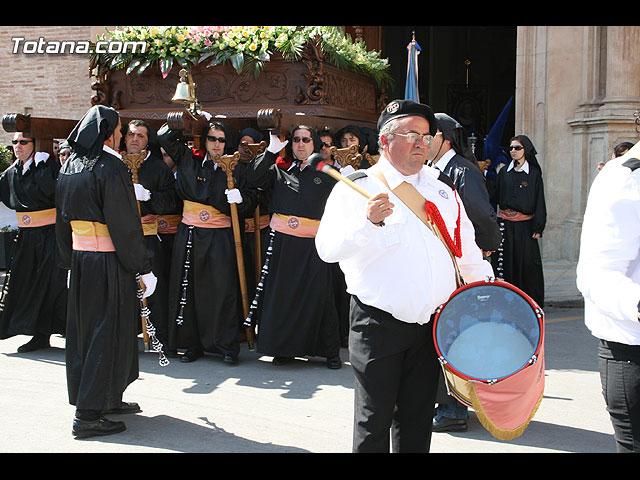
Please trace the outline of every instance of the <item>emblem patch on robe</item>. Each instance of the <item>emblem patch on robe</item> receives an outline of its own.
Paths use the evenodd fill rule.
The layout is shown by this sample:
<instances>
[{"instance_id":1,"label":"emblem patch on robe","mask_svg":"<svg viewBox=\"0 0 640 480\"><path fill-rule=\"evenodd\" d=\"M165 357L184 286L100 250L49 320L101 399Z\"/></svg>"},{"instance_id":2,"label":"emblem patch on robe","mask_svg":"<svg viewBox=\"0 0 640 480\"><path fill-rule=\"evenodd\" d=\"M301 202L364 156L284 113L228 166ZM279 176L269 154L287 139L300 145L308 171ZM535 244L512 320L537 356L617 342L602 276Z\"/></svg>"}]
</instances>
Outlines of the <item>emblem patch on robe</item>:
<instances>
[{"instance_id":1,"label":"emblem patch on robe","mask_svg":"<svg viewBox=\"0 0 640 480\"><path fill-rule=\"evenodd\" d=\"M446 191L444 190L440 190L439 192L440 196L444 198L444 199L448 199L448 195Z\"/></svg>"},{"instance_id":2,"label":"emblem patch on robe","mask_svg":"<svg viewBox=\"0 0 640 480\"><path fill-rule=\"evenodd\" d=\"M25 214L26 215L23 215L21 219L23 224L26 225L30 224L31 220L31 217L29 215Z\"/></svg>"},{"instance_id":3,"label":"emblem patch on robe","mask_svg":"<svg viewBox=\"0 0 640 480\"><path fill-rule=\"evenodd\" d=\"M314 183L317 184L321 184L322 182L322 181L319 177L315 177L314 179Z\"/></svg>"},{"instance_id":4,"label":"emblem patch on robe","mask_svg":"<svg viewBox=\"0 0 640 480\"><path fill-rule=\"evenodd\" d=\"M201 212L200 210L199 216L200 220L204 222L208 221L210 219L210 215L208 211L206 210L202 210Z\"/></svg>"},{"instance_id":5,"label":"emblem patch on robe","mask_svg":"<svg viewBox=\"0 0 640 480\"><path fill-rule=\"evenodd\" d=\"M289 227L289 228L294 229L298 228L300 224L299 219L296 218L296 217L292 217L288 219L287 223Z\"/></svg>"}]
</instances>

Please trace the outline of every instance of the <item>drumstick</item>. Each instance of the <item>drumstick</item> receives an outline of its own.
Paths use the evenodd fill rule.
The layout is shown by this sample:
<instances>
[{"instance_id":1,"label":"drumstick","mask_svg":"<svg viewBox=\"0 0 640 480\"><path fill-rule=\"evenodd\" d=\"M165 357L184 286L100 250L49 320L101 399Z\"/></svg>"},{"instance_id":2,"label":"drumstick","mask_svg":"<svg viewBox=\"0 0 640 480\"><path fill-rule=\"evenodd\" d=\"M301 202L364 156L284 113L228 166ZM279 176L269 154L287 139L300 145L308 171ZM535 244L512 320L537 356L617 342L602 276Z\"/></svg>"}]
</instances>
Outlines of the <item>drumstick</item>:
<instances>
[{"instance_id":1,"label":"drumstick","mask_svg":"<svg viewBox=\"0 0 640 480\"><path fill-rule=\"evenodd\" d=\"M372 198L371 194L356 184L351 180L343 175L336 169L325 162L320 154L314 153L307 160L311 167L317 170L325 173L337 180L345 183L368 199Z\"/></svg>"}]
</instances>

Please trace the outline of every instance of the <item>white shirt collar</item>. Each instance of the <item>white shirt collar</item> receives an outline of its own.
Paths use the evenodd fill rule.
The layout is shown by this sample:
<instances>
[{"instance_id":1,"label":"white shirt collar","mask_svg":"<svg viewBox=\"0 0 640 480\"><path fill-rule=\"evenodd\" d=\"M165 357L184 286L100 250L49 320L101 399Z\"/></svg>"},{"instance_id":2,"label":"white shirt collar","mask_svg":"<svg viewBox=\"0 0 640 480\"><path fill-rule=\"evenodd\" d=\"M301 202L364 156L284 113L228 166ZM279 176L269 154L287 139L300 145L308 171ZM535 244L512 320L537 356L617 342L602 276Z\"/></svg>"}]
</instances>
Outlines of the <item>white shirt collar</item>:
<instances>
[{"instance_id":1,"label":"white shirt collar","mask_svg":"<svg viewBox=\"0 0 640 480\"><path fill-rule=\"evenodd\" d=\"M408 176L402 174L395 168L383 154L381 154L377 164L381 170L391 190L395 189L399 185L405 181L414 185L415 186L424 180L424 170L430 168L425 165L417 174Z\"/></svg>"},{"instance_id":2,"label":"white shirt collar","mask_svg":"<svg viewBox=\"0 0 640 480\"><path fill-rule=\"evenodd\" d=\"M22 168L22 175L24 175L29 169L31 165L34 161L33 156L23 163Z\"/></svg>"},{"instance_id":3,"label":"white shirt collar","mask_svg":"<svg viewBox=\"0 0 640 480\"><path fill-rule=\"evenodd\" d=\"M516 171L523 171L528 174L529 172L529 165L526 159L520 169L516 169ZM515 162L514 164L514 160L512 160L509 165L507 169L507 172L514 168Z\"/></svg>"},{"instance_id":4,"label":"white shirt collar","mask_svg":"<svg viewBox=\"0 0 640 480\"><path fill-rule=\"evenodd\" d=\"M446 167L451 159L456 154L455 150L452 148L445 152L442 156L433 166L434 166L443 172Z\"/></svg>"},{"instance_id":5,"label":"white shirt collar","mask_svg":"<svg viewBox=\"0 0 640 480\"><path fill-rule=\"evenodd\" d=\"M208 153L206 153L202 163L202 166L204 166L205 162L209 160ZM212 161L214 168L214 172L217 168L217 162L214 162Z\"/></svg>"},{"instance_id":6,"label":"white shirt collar","mask_svg":"<svg viewBox=\"0 0 640 480\"><path fill-rule=\"evenodd\" d=\"M110 147L106 145L103 145L103 151L105 151L115 156L121 160L122 160L122 155Z\"/></svg>"}]
</instances>

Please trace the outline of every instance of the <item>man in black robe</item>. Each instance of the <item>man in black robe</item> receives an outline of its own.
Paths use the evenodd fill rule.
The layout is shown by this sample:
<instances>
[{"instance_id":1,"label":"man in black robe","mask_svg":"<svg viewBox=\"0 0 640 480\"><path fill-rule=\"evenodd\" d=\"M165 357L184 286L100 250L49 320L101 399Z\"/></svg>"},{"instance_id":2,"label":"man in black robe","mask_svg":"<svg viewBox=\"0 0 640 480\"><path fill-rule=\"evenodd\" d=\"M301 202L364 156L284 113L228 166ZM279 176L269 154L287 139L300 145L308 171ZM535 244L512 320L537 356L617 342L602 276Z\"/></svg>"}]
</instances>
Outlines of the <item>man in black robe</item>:
<instances>
[{"instance_id":1,"label":"man in black robe","mask_svg":"<svg viewBox=\"0 0 640 480\"><path fill-rule=\"evenodd\" d=\"M497 215L489 200L489 196L484 177L476 164L476 160L468 144L466 132L460 123L444 113L435 113L438 126L438 130L431 147L428 157L435 167L447 175L452 181L468 216L474 227L476 243L486 258L499 248L502 241L502 237L497 220ZM467 431L468 408L448 393L441 374L437 401L438 405L434 418L433 431L437 432L448 431Z\"/></svg>"},{"instance_id":2,"label":"man in black robe","mask_svg":"<svg viewBox=\"0 0 640 480\"><path fill-rule=\"evenodd\" d=\"M201 136L203 150L194 150L187 146L183 132L164 125L158 132L159 143L177 165L177 193L183 201L183 217L175 236L169 290L169 349L186 349L180 361L184 363L195 361L206 353L221 354L225 363L237 364L240 349L239 336L243 316L241 305L235 245L231 223L231 203L236 203L240 221L252 216L256 205L254 201L249 201L252 195L246 188L245 175L246 166L240 162L233 173L235 188L227 189L227 174L216 161L216 156L232 153L235 146L232 142L229 128L221 122L213 122L205 126Z\"/></svg>"},{"instance_id":3,"label":"man in black robe","mask_svg":"<svg viewBox=\"0 0 640 480\"><path fill-rule=\"evenodd\" d=\"M33 335L32 339L17 349L21 353L49 347L50 334L63 334L65 330L67 289L66 284L66 272L59 267L55 245L55 189L59 166L54 156L44 152L35 152L35 139L25 137L19 131L13 138L14 152L18 159L0 175L0 199L7 207L16 211L19 229L8 266L0 301L0 340L17 335Z\"/></svg>"},{"instance_id":4,"label":"man in black robe","mask_svg":"<svg viewBox=\"0 0 640 480\"><path fill-rule=\"evenodd\" d=\"M457 192L460 196L468 216L474 226L477 244L487 257L497 250L502 240L496 213L489 200L489 195L485 181L468 144L465 130L459 122L444 113L435 113L438 124L438 132L431 147L429 158L435 167L444 172L453 182Z\"/></svg>"},{"instance_id":5,"label":"man in black robe","mask_svg":"<svg viewBox=\"0 0 640 480\"><path fill-rule=\"evenodd\" d=\"M156 275L158 280L154 295L150 297L147 303L150 313L149 319L155 330L158 341L163 345L168 345L168 307L167 302L169 277L168 258L164 257L158 226L158 216L164 214L170 214L180 209L182 203L177 194L175 186L175 178L170 168L163 160L161 151L157 139L156 131L147 123L141 120L131 120L128 125L124 140L127 155L139 155L143 150L147 152L144 160L137 172L138 182L134 187L139 204L145 244L152 261L152 270Z\"/></svg>"},{"instance_id":6,"label":"man in black robe","mask_svg":"<svg viewBox=\"0 0 640 480\"><path fill-rule=\"evenodd\" d=\"M155 285L155 277L151 271L151 259L144 244L141 222L131 177L116 150L121 136L119 115L114 109L95 105L83 117L67 138L73 153L60 171L56 200L56 237L63 268L69 270L69 295L67 325L66 362L69 401L76 409L72 432L77 438L113 434L125 430L125 422L108 420L104 413L130 413L140 411L138 404L123 402L122 395L127 386L137 378L139 373L137 334L139 317L136 276L140 275L145 288L144 296L152 295Z\"/></svg>"}]
</instances>

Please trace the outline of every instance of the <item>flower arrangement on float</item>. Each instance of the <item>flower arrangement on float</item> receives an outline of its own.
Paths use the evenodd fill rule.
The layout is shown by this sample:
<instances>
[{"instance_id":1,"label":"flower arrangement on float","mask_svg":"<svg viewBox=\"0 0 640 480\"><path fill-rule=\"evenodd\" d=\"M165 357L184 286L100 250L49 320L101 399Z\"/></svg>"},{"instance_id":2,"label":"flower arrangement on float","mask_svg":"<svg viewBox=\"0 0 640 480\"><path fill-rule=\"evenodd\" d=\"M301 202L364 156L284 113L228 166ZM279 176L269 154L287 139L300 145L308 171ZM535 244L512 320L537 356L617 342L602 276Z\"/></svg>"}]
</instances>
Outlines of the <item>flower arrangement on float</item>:
<instances>
[{"instance_id":1,"label":"flower arrangement on float","mask_svg":"<svg viewBox=\"0 0 640 480\"><path fill-rule=\"evenodd\" d=\"M204 64L208 67L230 63L238 73L252 73L257 77L276 52L286 60L294 62L300 60L305 44L312 41L320 48L328 62L344 70L349 70L371 77L379 86L391 81L388 71L388 60L381 57L378 51L368 51L363 41L359 39L355 41L338 27L332 26L125 26L118 27L99 36L97 41L144 42L145 46L143 54L138 50L113 53L92 53L92 66L110 69L126 68L127 74L142 73L151 66L157 66L165 78L175 63L185 68L191 65Z\"/></svg>"}]
</instances>

